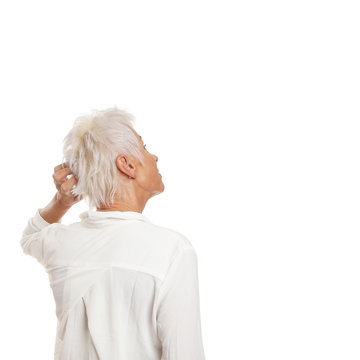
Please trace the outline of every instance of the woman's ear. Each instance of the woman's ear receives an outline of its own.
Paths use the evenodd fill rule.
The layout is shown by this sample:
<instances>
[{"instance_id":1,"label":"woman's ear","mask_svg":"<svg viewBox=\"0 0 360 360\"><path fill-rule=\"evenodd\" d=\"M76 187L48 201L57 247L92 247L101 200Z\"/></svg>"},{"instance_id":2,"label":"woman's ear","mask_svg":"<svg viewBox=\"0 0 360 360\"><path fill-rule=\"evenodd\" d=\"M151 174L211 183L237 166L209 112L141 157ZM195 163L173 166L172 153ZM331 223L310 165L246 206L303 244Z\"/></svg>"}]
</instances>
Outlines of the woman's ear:
<instances>
[{"instance_id":1,"label":"woman's ear","mask_svg":"<svg viewBox=\"0 0 360 360\"><path fill-rule=\"evenodd\" d=\"M116 160L116 164L118 169L125 175L129 177L134 177L134 172L135 168L133 164L129 158L124 155L119 155Z\"/></svg>"}]
</instances>

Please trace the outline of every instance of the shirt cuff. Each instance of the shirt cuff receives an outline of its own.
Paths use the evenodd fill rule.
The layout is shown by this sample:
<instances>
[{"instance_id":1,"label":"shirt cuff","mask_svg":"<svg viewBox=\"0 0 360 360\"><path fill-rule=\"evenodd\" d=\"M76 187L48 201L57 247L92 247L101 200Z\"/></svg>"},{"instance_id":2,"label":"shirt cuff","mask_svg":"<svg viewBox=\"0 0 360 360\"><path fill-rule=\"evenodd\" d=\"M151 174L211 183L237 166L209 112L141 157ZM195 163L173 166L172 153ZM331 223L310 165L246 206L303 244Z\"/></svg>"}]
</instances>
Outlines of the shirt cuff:
<instances>
[{"instance_id":1,"label":"shirt cuff","mask_svg":"<svg viewBox=\"0 0 360 360\"><path fill-rule=\"evenodd\" d=\"M33 218L33 224L39 228L40 229L41 229L51 224L49 223L41 216L39 210L40 212L41 208L38 208L36 212L34 217Z\"/></svg>"}]
</instances>

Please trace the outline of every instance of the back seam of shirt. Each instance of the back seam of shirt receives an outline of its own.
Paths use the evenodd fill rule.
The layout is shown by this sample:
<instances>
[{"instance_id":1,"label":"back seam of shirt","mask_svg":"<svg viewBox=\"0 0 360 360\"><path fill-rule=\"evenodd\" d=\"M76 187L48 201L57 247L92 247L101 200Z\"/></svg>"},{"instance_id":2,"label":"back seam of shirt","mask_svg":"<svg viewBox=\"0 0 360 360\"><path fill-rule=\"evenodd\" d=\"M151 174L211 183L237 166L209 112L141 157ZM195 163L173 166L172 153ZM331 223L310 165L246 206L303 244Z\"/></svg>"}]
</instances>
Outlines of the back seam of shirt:
<instances>
[{"instance_id":1,"label":"back seam of shirt","mask_svg":"<svg viewBox=\"0 0 360 360\"><path fill-rule=\"evenodd\" d=\"M51 271L57 268L63 268L61 267L72 268L101 268L105 270L112 268L117 268L129 270L143 273L154 277L160 281L162 282L164 277L162 275L155 273L147 268L145 267L136 268L121 264L122 265L116 264L109 263L111 264L101 266L95 265L85 265L87 264L81 265L71 265L63 264L65 265L47 266L47 269L46 267L47 272Z\"/></svg>"}]
</instances>

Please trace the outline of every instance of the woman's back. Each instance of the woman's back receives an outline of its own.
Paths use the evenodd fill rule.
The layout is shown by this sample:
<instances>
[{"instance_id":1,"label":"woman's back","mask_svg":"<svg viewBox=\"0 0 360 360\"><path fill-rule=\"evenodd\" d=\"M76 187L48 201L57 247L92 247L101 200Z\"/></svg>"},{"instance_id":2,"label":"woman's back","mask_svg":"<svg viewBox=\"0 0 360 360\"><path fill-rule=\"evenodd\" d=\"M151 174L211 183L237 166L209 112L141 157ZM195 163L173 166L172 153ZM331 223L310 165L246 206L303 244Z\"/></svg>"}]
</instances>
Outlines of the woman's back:
<instances>
[{"instance_id":1,"label":"woman's back","mask_svg":"<svg viewBox=\"0 0 360 360\"><path fill-rule=\"evenodd\" d=\"M38 220L39 212L30 220L21 242L24 252L34 256L42 263L48 273L51 286L56 304L56 313L58 320L55 351L55 360L148 360L201 360L205 358L202 341L200 318L197 261L196 253L189 240L180 233L154 224L141 213L129 211L86 211L80 215L81 221L68 225L57 223L47 224ZM40 232L35 231L34 223L41 228Z\"/></svg>"}]
</instances>

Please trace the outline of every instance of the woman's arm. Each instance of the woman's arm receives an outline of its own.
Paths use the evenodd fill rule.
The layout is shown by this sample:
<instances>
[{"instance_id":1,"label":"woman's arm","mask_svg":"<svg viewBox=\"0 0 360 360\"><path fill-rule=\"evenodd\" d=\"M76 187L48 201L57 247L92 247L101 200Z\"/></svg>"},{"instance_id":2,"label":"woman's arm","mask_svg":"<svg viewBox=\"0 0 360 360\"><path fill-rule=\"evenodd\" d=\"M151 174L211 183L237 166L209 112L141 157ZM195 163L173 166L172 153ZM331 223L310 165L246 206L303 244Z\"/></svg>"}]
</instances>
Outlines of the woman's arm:
<instances>
[{"instance_id":1,"label":"woman's arm","mask_svg":"<svg viewBox=\"0 0 360 360\"><path fill-rule=\"evenodd\" d=\"M50 225L56 223L61 223L61 219L72 206L74 204L81 200L81 197L74 197L71 191L74 186L77 182L77 179L73 176L68 179L67 176L73 173L71 171L65 164L60 164L54 168L54 172L53 176L54 182L58 191L50 202L43 208L38 208L34 216L29 219L28 223L23 232L20 242L22 248L25 254L29 254L38 260L41 264L45 264L45 242L47 233L50 229Z\"/></svg>"},{"instance_id":2,"label":"woman's arm","mask_svg":"<svg viewBox=\"0 0 360 360\"><path fill-rule=\"evenodd\" d=\"M24 253L33 257L39 262L43 265L45 265L45 239L47 238L46 233L49 229L53 225L47 222L40 214L40 207L35 213L28 221L27 225L23 231L20 243Z\"/></svg>"},{"instance_id":3,"label":"woman's arm","mask_svg":"<svg viewBox=\"0 0 360 360\"><path fill-rule=\"evenodd\" d=\"M61 222L62 218L71 207L71 205L67 205L62 202L58 200L58 194L55 194L55 195L51 201L43 208L39 210L39 212L41 216L44 220L50 224L53 223L57 222Z\"/></svg>"},{"instance_id":4,"label":"woman's arm","mask_svg":"<svg viewBox=\"0 0 360 360\"><path fill-rule=\"evenodd\" d=\"M186 247L172 264L161 286L158 299L159 304L156 317L157 323L157 333L162 345L162 353L161 360L205 360L205 356L202 337L199 293L198 274L197 255L193 247Z\"/></svg>"}]
</instances>

